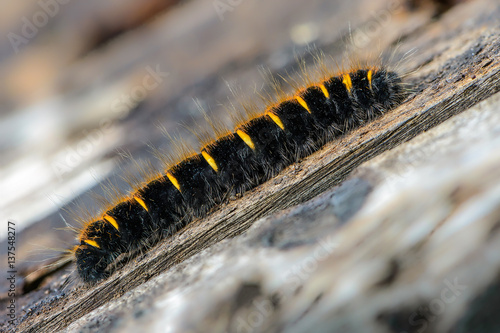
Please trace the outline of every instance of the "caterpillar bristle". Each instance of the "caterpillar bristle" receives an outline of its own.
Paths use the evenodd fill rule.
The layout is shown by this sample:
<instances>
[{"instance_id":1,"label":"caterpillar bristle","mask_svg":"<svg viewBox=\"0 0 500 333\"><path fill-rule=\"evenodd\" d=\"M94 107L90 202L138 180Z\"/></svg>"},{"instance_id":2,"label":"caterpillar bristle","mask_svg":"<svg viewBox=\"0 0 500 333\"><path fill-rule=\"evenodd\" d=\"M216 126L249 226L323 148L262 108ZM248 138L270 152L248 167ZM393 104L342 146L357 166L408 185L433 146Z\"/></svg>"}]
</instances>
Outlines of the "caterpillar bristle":
<instances>
[{"instance_id":1,"label":"caterpillar bristle","mask_svg":"<svg viewBox=\"0 0 500 333\"><path fill-rule=\"evenodd\" d=\"M198 107L200 112L203 116L206 126L198 125L195 129L189 128L189 130L198 140L199 146L203 147L213 143L217 138L225 136L231 133L231 129L224 122L219 119L209 116L201 106L200 104Z\"/></svg>"},{"instance_id":2,"label":"caterpillar bristle","mask_svg":"<svg viewBox=\"0 0 500 333\"><path fill-rule=\"evenodd\" d=\"M175 136L171 134L163 127L160 128L164 135L170 142L170 151L163 151L152 146L152 152L155 157L160 161L163 166L163 169L167 169L179 163L183 160L187 158L197 154L197 152L190 142L187 141L178 136Z\"/></svg>"}]
</instances>

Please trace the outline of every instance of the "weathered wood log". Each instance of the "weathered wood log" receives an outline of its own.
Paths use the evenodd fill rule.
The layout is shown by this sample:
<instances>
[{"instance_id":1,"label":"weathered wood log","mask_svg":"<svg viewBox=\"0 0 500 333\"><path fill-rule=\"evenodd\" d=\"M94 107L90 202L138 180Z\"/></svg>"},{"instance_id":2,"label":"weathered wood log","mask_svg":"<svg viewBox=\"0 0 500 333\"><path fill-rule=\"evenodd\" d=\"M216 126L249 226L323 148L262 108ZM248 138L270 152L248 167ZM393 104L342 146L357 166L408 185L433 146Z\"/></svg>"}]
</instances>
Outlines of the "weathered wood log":
<instances>
[{"instance_id":1,"label":"weathered wood log","mask_svg":"<svg viewBox=\"0 0 500 333\"><path fill-rule=\"evenodd\" d=\"M409 243L399 244L393 233L404 235L426 223L413 215L419 212L414 202L423 191L417 187L407 190L416 193L397 201L399 190L387 195L395 201L393 210L376 211L376 198L370 197L371 206L363 200L388 181L377 179L383 169L375 163L397 163L398 157L422 151L424 147L385 153L427 131L500 91L500 41L498 19L500 8L493 0L484 0L457 5L433 21L419 21L418 30L405 32L405 49L418 48L416 55L403 65L407 70L416 69L408 79L415 87L411 97L401 106L369 124L325 145L323 149L280 173L276 178L218 209L208 217L191 223L180 232L143 255L133 258L107 280L95 286L70 289L63 293L49 288L59 286L64 280L60 272L46 287L53 294L33 305L21 319L17 328L21 331L56 331L70 326L71 330L112 330L113 319L122 318L127 325L117 329L140 327L141 319L135 322L128 304L139 305L152 328L159 328L162 316L157 312L156 320L146 313L152 310L134 295L147 295L156 306L163 296L171 302L177 288L184 291L191 285L199 292L200 300L191 294L182 301L200 311L189 318L181 309L171 327L206 331L262 331L269 330L306 331L315 327L325 331L342 331L342 326L360 332L370 324L381 332L412 330L441 328L458 330L474 322L461 315L458 307L478 295L471 294L453 306L453 314L435 322L419 313L418 304L429 304L440 291L441 276L412 272L411 265L437 265L430 256L420 260L419 256L428 252L409 252ZM431 204L433 199L462 197L459 188L474 189L476 185L486 194L494 190L498 175L492 169L499 161L480 154L477 165L471 165L435 185L421 207L423 215L445 206ZM292 288L277 288L279 273L273 277L272 262L283 268L303 263L327 236L336 239L335 251L329 251L315 269ZM285 215L274 215L260 222L247 234L240 236L260 218L304 202L340 184L358 167L377 156L376 160L361 167L372 170L350 180L328 194ZM279 251L273 261L256 263L246 271L230 258L248 251L259 258L260 251L271 256L273 249ZM235 275L234 285L229 284L227 292L221 292L213 280L221 277ZM229 268L221 268L218 275L202 264L212 257L214 265L234 266L242 270L241 275ZM497 97L485 107L494 134L495 108L500 105ZM262 323L254 327L249 320L256 309L255 301L263 306ZM490 171L488 178L476 177L469 182L460 180L466 171L476 173ZM482 267L458 258L456 271ZM341 202L346 208L336 210L333 203L343 192L354 193ZM440 251L451 251L461 244L448 238L441 236L448 246ZM362 208L374 210L373 218L353 215ZM428 292L418 288L418 283L429 283L440 277ZM496 249L493 238L484 245L484 255ZM417 291L403 295L401 277L407 286L414 286ZM430 159L429 166L438 169L452 166ZM478 293L482 284L469 281L467 288ZM397 31L402 22L393 20L386 29ZM459 204L469 204L468 199L457 199L456 209L466 209ZM457 192L439 191L450 186L457 183ZM467 120L474 121L478 111L470 110ZM482 225L493 227L495 221L487 217ZM317 226L312 227L307 214L320 214L312 219ZM455 134L466 151L473 150ZM490 146L478 141L492 152L499 146ZM466 314L478 319L472 307ZM440 222L430 228L439 233ZM343 318L341 305L350 313ZM489 261L499 267L497 257ZM438 148L445 151L448 146L444 143ZM398 174L385 170L390 177ZM409 316L417 324L408 323ZM385 305L377 308L378 301ZM450 269L441 273L456 272ZM378 324L373 320L378 314ZM233 240L220 242L235 236ZM481 256L480 249L474 255Z\"/></svg>"}]
</instances>

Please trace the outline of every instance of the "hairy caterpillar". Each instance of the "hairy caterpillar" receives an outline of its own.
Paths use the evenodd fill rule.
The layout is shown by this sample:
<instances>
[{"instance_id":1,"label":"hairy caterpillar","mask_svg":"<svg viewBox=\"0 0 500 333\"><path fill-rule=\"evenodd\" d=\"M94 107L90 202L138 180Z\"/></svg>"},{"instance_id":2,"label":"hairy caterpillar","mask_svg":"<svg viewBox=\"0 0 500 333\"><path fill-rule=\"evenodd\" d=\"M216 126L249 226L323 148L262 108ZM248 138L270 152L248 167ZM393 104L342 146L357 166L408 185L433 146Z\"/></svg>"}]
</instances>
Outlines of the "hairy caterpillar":
<instances>
[{"instance_id":1,"label":"hairy caterpillar","mask_svg":"<svg viewBox=\"0 0 500 333\"><path fill-rule=\"evenodd\" d=\"M137 190L97 219L86 223L79 235L79 244L73 250L79 275L84 282L92 283L108 277L107 267L122 253L139 248L152 241L170 235L195 218L202 217L231 194L244 192L268 180L287 166L318 149L327 141L359 126L401 103L404 98L403 84L400 75L381 66L344 72L299 90L292 96L266 108L265 112L241 124L234 131L224 135L204 146L199 153L194 154L169 168L166 172Z\"/></svg>"}]
</instances>

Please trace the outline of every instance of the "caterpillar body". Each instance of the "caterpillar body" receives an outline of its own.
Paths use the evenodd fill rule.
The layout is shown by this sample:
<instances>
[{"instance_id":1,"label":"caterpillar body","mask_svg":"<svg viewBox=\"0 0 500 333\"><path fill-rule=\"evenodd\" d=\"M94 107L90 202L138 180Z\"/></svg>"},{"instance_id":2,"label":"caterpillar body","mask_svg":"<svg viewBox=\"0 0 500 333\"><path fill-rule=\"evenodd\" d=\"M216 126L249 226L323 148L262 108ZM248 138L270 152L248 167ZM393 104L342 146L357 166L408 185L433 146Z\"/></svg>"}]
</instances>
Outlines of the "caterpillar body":
<instances>
[{"instance_id":1,"label":"caterpillar body","mask_svg":"<svg viewBox=\"0 0 500 333\"><path fill-rule=\"evenodd\" d=\"M318 149L327 141L363 124L401 103L404 98L403 83L399 75L382 67L374 67L341 73L298 91L292 96L267 108L265 112L240 125L233 131L204 146L200 152L181 161L107 211L99 218L86 223L78 236L79 244L73 250L79 275L84 282L93 283L108 277L107 267L122 253L139 248L153 241L170 235L195 218L203 217L215 206L232 194L245 192L268 180L287 166Z\"/></svg>"}]
</instances>

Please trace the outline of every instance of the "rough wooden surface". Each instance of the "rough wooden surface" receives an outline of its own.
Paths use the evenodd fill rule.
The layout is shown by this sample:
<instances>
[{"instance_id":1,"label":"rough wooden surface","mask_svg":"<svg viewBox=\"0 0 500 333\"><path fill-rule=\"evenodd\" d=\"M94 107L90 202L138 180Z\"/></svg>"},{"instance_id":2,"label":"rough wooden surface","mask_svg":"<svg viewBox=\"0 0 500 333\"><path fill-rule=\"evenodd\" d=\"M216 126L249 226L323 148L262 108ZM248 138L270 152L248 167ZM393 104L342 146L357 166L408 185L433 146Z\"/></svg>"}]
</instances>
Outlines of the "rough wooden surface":
<instances>
[{"instance_id":1,"label":"rough wooden surface","mask_svg":"<svg viewBox=\"0 0 500 333\"><path fill-rule=\"evenodd\" d=\"M237 236L249 228L259 218L308 200L340 183L357 167L364 162L409 140L483 100L500 90L500 65L499 61L500 45L498 16L500 11L496 2L483 0L466 3L454 7L434 21L420 12L397 13L406 16L406 21L393 20L384 28L390 31L398 30L399 25L418 27L414 32L408 28L403 37L405 49L417 48L417 53L403 64L402 70L416 71L406 79L414 84L415 89L405 104L370 124L326 145L322 150L299 163L287 169L274 179L244 196L225 205L205 219L194 222L168 241L161 243L146 254L137 257L106 281L94 287L79 287L61 292L61 286L65 279L62 271L44 283L43 288L23 296L26 307L17 328L22 331L53 331L63 329L80 318L86 318L72 327L76 330L81 326L88 330L113 329L112 319L126 317L126 310L116 317L102 317L97 321L88 318L91 312L141 285L170 269L185 269L185 274L189 274L188 259L226 238ZM268 322L266 327L281 329L291 324L283 317L284 322ZM147 115L157 108L154 100L143 111ZM386 43L396 42L397 35L388 35ZM389 320L393 313L381 314L381 320ZM229 331L237 330L234 323L225 326ZM191 329L202 329L194 320ZM242 285L254 293L256 287L251 284L248 288ZM422 16L415 20L411 15ZM211 331L218 331L214 325ZM185 279L181 274L177 279ZM370 23L370 17L364 23Z\"/></svg>"},{"instance_id":2,"label":"rough wooden surface","mask_svg":"<svg viewBox=\"0 0 500 333\"><path fill-rule=\"evenodd\" d=\"M109 332L133 332L139 329L151 331L228 332L469 332L497 332L499 325L493 310L497 308L499 259L498 210L500 201L499 182L499 116L497 111L500 95L495 96L409 142L366 163L342 184L309 202L257 221L245 234L213 246L83 317L68 327L69 332L86 331L97 327Z\"/></svg>"},{"instance_id":3,"label":"rough wooden surface","mask_svg":"<svg viewBox=\"0 0 500 333\"><path fill-rule=\"evenodd\" d=\"M487 309L496 308L500 259L497 254L499 245L498 232L500 161L497 152L499 148L500 116L497 111L500 94L496 95L413 140L364 164L345 182L311 201L258 221L245 234L214 245L84 316L70 325L68 332L99 330L115 332L133 332L139 329L151 331L228 332L266 332L271 331L308 332L497 332L499 324Z\"/></svg>"}]
</instances>

